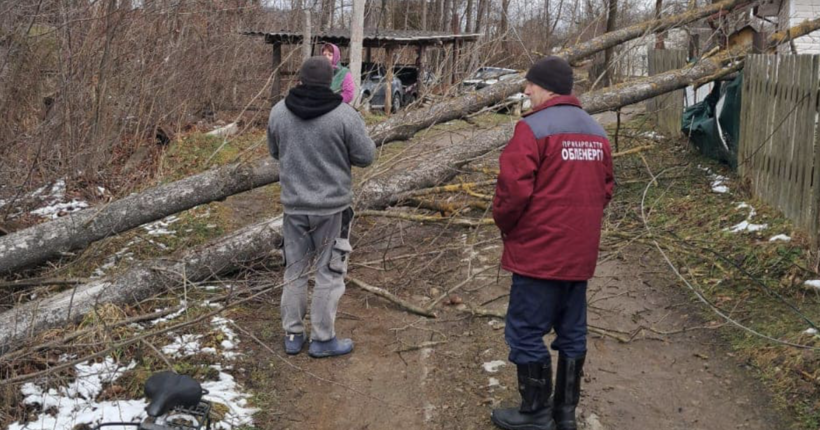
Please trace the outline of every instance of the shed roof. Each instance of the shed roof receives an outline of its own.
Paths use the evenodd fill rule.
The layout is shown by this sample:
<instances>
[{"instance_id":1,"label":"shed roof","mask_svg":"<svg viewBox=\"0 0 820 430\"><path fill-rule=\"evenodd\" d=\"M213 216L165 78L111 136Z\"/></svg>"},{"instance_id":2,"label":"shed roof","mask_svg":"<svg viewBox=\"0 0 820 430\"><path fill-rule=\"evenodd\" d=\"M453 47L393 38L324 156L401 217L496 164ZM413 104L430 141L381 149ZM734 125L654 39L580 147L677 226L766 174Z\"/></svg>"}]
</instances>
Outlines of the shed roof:
<instances>
[{"instance_id":1,"label":"shed roof","mask_svg":"<svg viewBox=\"0 0 820 430\"><path fill-rule=\"evenodd\" d=\"M440 32L405 30L364 29L363 47L380 47L390 45L437 45L457 41L476 41L481 34L456 34ZM297 44L302 42L303 32L281 31L270 32L252 31L246 31L241 34L252 36L264 37L266 43L274 43ZM351 37L350 30L346 29L339 29L316 33L313 37L315 42L329 42L341 46L349 46Z\"/></svg>"}]
</instances>

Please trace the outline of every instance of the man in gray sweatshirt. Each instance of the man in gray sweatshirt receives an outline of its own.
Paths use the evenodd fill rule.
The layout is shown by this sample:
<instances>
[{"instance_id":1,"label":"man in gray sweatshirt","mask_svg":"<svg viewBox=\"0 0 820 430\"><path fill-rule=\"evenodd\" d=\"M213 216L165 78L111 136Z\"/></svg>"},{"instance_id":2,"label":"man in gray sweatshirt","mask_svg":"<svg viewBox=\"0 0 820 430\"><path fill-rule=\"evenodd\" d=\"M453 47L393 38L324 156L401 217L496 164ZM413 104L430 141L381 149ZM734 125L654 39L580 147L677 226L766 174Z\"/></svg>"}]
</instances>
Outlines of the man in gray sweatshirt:
<instances>
[{"instance_id":1,"label":"man in gray sweatshirt","mask_svg":"<svg viewBox=\"0 0 820 430\"><path fill-rule=\"evenodd\" d=\"M281 306L282 321L285 332L285 349L288 354L298 354L304 345L305 337L304 321L307 309L308 277L315 259L315 285L311 305L311 339L309 354L313 357L328 357L350 353L354 347L351 339L337 339L335 331L335 320L338 303L345 289L344 278L350 251L349 230L352 217L352 191L351 166L368 167L373 161L376 149L359 114L330 89L333 76L333 68L325 57L312 57L304 62L299 73L299 85L291 89L286 99L272 107L267 132L268 145L271 155L280 162L281 201L284 207L283 233L286 267Z\"/></svg>"}]
</instances>

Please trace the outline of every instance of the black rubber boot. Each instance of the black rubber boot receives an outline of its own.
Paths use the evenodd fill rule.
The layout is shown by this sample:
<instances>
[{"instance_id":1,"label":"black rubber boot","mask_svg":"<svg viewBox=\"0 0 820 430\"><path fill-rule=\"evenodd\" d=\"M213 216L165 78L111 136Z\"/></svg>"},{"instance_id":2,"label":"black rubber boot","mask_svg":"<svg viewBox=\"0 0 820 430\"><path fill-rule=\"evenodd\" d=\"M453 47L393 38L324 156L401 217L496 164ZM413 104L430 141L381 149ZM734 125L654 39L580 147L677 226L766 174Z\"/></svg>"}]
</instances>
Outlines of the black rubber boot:
<instances>
[{"instance_id":1,"label":"black rubber boot","mask_svg":"<svg viewBox=\"0 0 820 430\"><path fill-rule=\"evenodd\" d=\"M585 356L573 359L559 355L556 379L553 409L553 416L557 426L557 430L576 430L577 428L575 411L580 399L580 387Z\"/></svg>"},{"instance_id":2,"label":"black rubber boot","mask_svg":"<svg viewBox=\"0 0 820 430\"><path fill-rule=\"evenodd\" d=\"M517 365L519 390L522 400L520 408L493 409L491 417L492 422L500 428L510 430L555 430L555 424L552 417L552 411L550 405L550 396L552 392L552 378L550 365L546 363L535 363L524 365Z\"/></svg>"}]
</instances>

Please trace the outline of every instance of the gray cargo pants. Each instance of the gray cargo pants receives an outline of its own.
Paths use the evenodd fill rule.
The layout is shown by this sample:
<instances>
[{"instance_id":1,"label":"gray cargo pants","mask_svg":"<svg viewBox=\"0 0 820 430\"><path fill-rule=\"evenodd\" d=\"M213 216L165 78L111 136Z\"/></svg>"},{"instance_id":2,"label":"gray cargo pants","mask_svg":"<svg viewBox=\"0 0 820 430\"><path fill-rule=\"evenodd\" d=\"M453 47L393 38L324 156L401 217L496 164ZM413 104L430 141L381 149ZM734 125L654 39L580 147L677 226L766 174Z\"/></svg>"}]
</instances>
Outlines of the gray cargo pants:
<instances>
[{"instance_id":1,"label":"gray cargo pants","mask_svg":"<svg viewBox=\"0 0 820 430\"><path fill-rule=\"evenodd\" d=\"M283 215L284 254L286 264L284 285L281 303L281 312L283 327L287 333L304 333L304 321L307 309L308 289L308 280L314 258L316 260L315 284L311 305L311 340L326 341L335 337L335 320L338 303L345 290L344 277L346 273L348 257L351 250L349 239L349 226L354 212L349 208L343 211L330 215Z\"/></svg>"}]
</instances>

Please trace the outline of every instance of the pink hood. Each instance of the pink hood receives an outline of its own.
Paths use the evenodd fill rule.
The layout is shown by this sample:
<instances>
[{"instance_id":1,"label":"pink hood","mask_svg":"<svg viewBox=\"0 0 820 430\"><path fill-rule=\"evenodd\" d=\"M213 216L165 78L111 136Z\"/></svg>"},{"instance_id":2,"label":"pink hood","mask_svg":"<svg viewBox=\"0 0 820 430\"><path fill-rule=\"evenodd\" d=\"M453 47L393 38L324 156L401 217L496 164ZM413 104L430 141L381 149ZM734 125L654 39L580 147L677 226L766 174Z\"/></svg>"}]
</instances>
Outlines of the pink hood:
<instances>
[{"instance_id":1,"label":"pink hood","mask_svg":"<svg viewBox=\"0 0 820 430\"><path fill-rule=\"evenodd\" d=\"M341 57L340 50L335 44L327 43L322 48L323 51L328 47L332 48L333 56L331 63L334 68L338 68Z\"/></svg>"}]
</instances>

